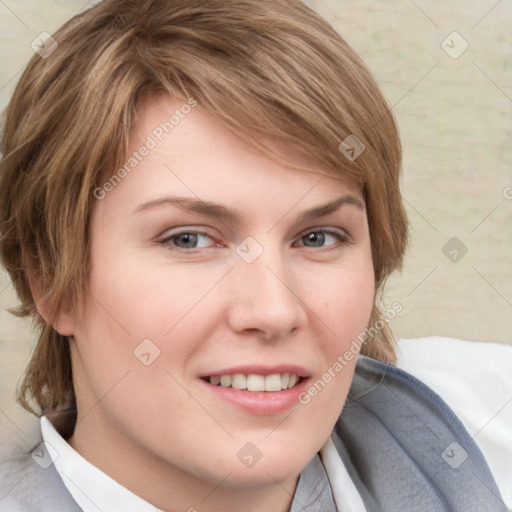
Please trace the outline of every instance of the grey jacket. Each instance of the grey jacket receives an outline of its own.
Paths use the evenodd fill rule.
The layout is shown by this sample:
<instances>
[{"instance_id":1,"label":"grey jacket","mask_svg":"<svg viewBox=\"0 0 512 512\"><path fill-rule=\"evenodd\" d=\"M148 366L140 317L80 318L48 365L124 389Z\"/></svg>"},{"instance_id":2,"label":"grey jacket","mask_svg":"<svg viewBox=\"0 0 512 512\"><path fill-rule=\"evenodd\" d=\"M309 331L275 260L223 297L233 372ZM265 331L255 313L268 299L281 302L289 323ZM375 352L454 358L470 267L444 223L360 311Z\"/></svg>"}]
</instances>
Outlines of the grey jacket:
<instances>
[{"instance_id":1,"label":"grey jacket","mask_svg":"<svg viewBox=\"0 0 512 512\"><path fill-rule=\"evenodd\" d=\"M503 512L507 511L487 464L477 446L461 423L439 396L411 375L390 365L362 356L358 361L352 386L341 416L332 434L335 445L369 512ZM33 461L30 450L2 461L0 467L0 512L80 512L79 508L67 490L53 465L44 470ZM301 474L291 512L336 512L329 481L317 455Z\"/></svg>"}]
</instances>

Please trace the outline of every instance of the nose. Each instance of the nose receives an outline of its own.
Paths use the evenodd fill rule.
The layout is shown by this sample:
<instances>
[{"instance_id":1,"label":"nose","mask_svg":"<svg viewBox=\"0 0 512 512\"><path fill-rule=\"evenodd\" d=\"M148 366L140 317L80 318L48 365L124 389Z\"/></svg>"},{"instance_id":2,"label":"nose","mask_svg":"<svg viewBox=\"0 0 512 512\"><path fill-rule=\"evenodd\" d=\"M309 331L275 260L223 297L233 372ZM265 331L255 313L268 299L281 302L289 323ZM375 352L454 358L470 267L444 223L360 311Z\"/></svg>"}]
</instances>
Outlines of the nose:
<instances>
[{"instance_id":1,"label":"nose","mask_svg":"<svg viewBox=\"0 0 512 512\"><path fill-rule=\"evenodd\" d=\"M266 249L256 261L248 263L241 259L236 262L235 268L230 274L230 302L228 319L231 329L238 333L249 333L260 336L270 341L281 339L305 325L307 318L305 306L297 280L293 278L293 269L284 260L277 250L273 251Z\"/></svg>"}]
</instances>

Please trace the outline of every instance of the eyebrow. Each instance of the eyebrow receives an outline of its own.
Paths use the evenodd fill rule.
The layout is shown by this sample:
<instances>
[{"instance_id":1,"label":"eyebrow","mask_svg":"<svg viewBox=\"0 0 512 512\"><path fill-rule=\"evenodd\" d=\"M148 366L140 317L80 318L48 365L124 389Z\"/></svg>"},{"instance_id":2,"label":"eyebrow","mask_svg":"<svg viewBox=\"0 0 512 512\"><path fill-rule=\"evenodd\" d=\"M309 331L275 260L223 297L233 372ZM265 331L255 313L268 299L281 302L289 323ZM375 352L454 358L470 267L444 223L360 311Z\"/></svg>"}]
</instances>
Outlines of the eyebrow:
<instances>
[{"instance_id":1,"label":"eyebrow","mask_svg":"<svg viewBox=\"0 0 512 512\"><path fill-rule=\"evenodd\" d=\"M175 206L183 210L202 214L223 219L239 222L242 217L241 213L239 211L229 209L221 205L211 202L198 199L183 197L164 197L144 203L138 206L133 213L136 213L159 207L163 205L170 205Z\"/></svg>"},{"instance_id":2,"label":"eyebrow","mask_svg":"<svg viewBox=\"0 0 512 512\"><path fill-rule=\"evenodd\" d=\"M231 221L236 223L240 223L242 218L240 211L231 209L216 203L205 201L198 199L183 197L164 197L141 204L134 210L134 214L140 212L167 205L175 206L183 210ZM325 204L314 207L301 213L296 220L296 223L301 223L327 215L346 205L356 207L363 212L365 208L363 202L353 195L347 194Z\"/></svg>"},{"instance_id":3,"label":"eyebrow","mask_svg":"<svg viewBox=\"0 0 512 512\"><path fill-rule=\"evenodd\" d=\"M325 204L307 210L298 216L296 222L298 224L324 216L336 211L343 206L354 206L363 211L365 210L363 203L355 196L347 194Z\"/></svg>"}]
</instances>

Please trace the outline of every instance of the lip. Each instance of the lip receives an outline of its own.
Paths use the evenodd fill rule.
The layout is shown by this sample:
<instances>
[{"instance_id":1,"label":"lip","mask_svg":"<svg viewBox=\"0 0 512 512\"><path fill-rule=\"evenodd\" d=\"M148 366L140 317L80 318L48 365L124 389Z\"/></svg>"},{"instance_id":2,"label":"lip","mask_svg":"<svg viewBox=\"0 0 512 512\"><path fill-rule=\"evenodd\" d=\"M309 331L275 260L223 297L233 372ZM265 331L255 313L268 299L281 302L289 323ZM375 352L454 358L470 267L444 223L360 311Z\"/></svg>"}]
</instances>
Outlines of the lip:
<instances>
[{"instance_id":1,"label":"lip","mask_svg":"<svg viewBox=\"0 0 512 512\"><path fill-rule=\"evenodd\" d=\"M261 416L269 416L281 414L300 404L299 395L307 388L310 378L310 373L302 367L294 365L262 366L252 365L250 366L240 366L204 374L199 379L200 384L217 399L224 401L250 414ZM273 392L240 390L213 385L203 379L209 376L232 375L237 373L261 375L265 376L275 374L293 373L301 377L301 381L291 389Z\"/></svg>"}]
</instances>

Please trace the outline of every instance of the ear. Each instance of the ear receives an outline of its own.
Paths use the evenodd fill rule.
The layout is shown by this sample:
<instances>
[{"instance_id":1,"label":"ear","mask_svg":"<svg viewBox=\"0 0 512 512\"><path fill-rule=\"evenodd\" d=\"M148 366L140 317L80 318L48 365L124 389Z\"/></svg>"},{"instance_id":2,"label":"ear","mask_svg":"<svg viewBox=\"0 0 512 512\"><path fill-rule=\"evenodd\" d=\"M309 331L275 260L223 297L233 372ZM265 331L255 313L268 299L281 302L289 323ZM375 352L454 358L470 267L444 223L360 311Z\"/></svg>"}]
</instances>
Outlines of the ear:
<instances>
[{"instance_id":1,"label":"ear","mask_svg":"<svg viewBox=\"0 0 512 512\"><path fill-rule=\"evenodd\" d=\"M63 305L60 312L55 312L51 306L49 300L44 300L44 291L39 277L32 273L29 273L29 283L32 295L34 299L38 312L47 324L50 324L60 334L64 336L73 336L75 329L75 319L68 304Z\"/></svg>"}]
</instances>

